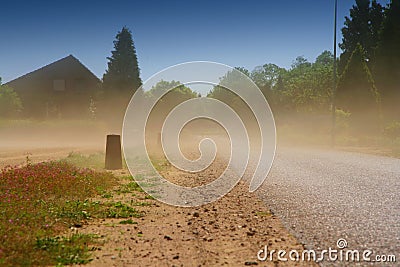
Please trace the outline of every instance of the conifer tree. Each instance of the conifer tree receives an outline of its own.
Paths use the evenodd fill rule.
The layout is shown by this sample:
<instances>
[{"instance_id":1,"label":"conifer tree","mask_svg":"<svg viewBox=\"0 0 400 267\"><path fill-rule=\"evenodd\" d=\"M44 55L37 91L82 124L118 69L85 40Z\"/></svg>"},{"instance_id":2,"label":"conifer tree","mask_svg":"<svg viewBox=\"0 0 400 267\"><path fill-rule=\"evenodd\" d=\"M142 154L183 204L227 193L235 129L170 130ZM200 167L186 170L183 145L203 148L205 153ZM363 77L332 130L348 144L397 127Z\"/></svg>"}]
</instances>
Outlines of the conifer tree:
<instances>
[{"instance_id":1,"label":"conifer tree","mask_svg":"<svg viewBox=\"0 0 400 267\"><path fill-rule=\"evenodd\" d=\"M366 61L365 52L361 45L358 44L349 59L348 63L339 79L337 90L337 97L336 99L337 107L346 111L351 112L355 128L364 129L372 124L376 124L378 119L380 118L380 97L375 85L372 75Z\"/></svg>"},{"instance_id":2,"label":"conifer tree","mask_svg":"<svg viewBox=\"0 0 400 267\"><path fill-rule=\"evenodd\" d=\"M136 51L132 37L132 34L127 27L123 27L121 31L116 35L116 39L114 42L114 50L110 53L112 53L111 57L108 57L108 68L103 76L103 86L106 91L111 91L130 92L132 95L142 84L140 77L140 71L137 58Z\"/></svg>"}]
</instances>

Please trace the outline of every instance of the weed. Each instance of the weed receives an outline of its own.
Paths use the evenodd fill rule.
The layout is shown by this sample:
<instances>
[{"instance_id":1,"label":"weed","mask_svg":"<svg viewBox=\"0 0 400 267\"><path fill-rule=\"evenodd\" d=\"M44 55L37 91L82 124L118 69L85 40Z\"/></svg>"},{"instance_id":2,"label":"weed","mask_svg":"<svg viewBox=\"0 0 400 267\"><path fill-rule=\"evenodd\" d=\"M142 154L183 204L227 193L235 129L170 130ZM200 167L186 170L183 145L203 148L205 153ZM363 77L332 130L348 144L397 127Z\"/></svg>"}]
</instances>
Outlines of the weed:
<instances>
[{"instance_id":1,"label":"weed","mask_svg":"<svg viewBox=\"0 0 400 267\"><path fill-rule=\"evenodd\" d=\"M104 153L99 153L87 155L79 154L81 153L71 152L68 156L64 161L65 161L78 167L93 168L91 169L100 170L104 170L104 157L105 157Z\"/></svg>"},{"instance_id":2,"label":"weed","mask_svg":"<svg viewBox=\"0 0 400 267\"><path fill-rule=\"evenodd\" d=\"M139 218L143 216L143 214L130 206L121 202L117 202L115 203L107 203L106 205L108 206L104 213L106 218L128 218L132 217Z\"/></svg>"},{"instance_id":3,"label":"weed","mask_svg":"<svg viewBox=\"0 0 400 267\"><path fill-rule=\"evenodd\" d=\"M115 191L118 193L132 193L136 191L140 192L144 192L142 188L135 182L134 181L127 184L122 185L118 190Z\"/></svg>"},{"instance_id":4,"label":"weed","mask_svg":"<svg viewBox=\"0 0 400 267\"><path fill-rule=\"evenodd\" d=\"M98 194L96 188L101 187L107 190L116 184L116 179L112 174L104 172L97 172L90 169L78 168L65 161L55 161L44 163L32 164L22 167L14 167L8 166L0 171L0 241L0 250L5 257L1 258L2 265L9 266L24 266L53 264L52 260L45 256L41 250L35 250L36 239L52 236L67 226L93 217L92 210L100 210L95 203L84 200Z\"/></svg>"},{"instance_id":5,"label":"weed","mask_svg":"<svg viewBox=\"0 0 400 267\"><path fill-rule=\"evenodd\" d=\"M122 224L136 224L138 223L132 220L133 219L129 219L127 220L123 220L118 223Z\"/></svg>"},{"instance_id":6,"label":"weed","mask_svg":"<svg viewBox=\"0 0 400 267\"><path fill-rule=\"evenodd\" d=\"M113 195L111 193L107 192L103 194L102 193L102 198L107 198L105 199L113 198Z\"/></svg>"},{"instance_id":7,"label":"weed","mask_svg":"<svg viewBox=\"0 0 400 267\"><path fill-rule=\"evenodd\" d=\"M90 259L90 255L89 251L97 249L91 245L98 243L94 240L98 237L93 235L79 234L74 234L69 237L50 237L40 238L36 239L35 249L40 250L45 252L44 255L49 258L50 261L59 265L84 264L88 263L93 259Z\"/></svg>"},{"instance_id":8,"label":"weed","mask_svg":"<svg viewBox=\"0 0 400 267\"><path fill-rule=\"evenodd\" d=\"M266 212L256 212L256 215L259 216L272 216L272 213L268 211Z\"/></svg>"}]
</instances>

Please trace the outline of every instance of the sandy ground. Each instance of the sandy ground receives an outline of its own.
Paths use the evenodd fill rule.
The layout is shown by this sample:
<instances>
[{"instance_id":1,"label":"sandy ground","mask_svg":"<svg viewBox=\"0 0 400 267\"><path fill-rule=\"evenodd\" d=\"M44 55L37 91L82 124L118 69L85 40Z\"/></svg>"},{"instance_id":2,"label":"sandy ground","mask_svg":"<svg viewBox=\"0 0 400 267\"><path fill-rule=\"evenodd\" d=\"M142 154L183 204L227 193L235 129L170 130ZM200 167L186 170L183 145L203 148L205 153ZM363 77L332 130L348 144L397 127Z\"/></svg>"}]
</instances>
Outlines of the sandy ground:
<instances>
[{"instance_id":1,"label":"sandy ground","mask_svg":"<svg viewBox=\"0 0 400 267\"><path fill-rule=\"evenodd\" d=\"M6 148L2 147L0 151L0 168L10 165L14 166L17 165L25 165L28 161L32 163L36 163L45 161L54 160L67 157L71 152L80 151L78 152L86 154L95 153L101 151L99 148L91 147L83 148L79 148L71 146L66 147L55 147L39 148L35 147L19 148Z\"/></svg>"},{"instance_id":2,"label":"sandy ground","mask_svg":"<svg viewBox=\"0 0 400 267\"><path fill-rule=\"evenodd\" d=\"M95 260L88 266L250 266L254 265L267 266L314 266L308 262L286 262L278 261L275 255L272 261L261 262L257 258L258 251L267 245L269 251L282 249L288 251L295 249L299 251L303 251L303 246L285 229L280 221L263 202L258 199L255 194L249 193L247 184L240 182L228 195L215 202L200 207L186 208L172 206L153 200L144 200L144 193L134 196L130 193L114 196L114 201L122 201L128 203L132 200L150 202L151 206L137 208L145 213L145 217L133 220L138 224L128 225L118 224L122 220L111 219L92 221L77 231L85 233L94 233L100 235L105 243L93 255ZM164 170L171 177L181 177L174 169ZM218 173L220 171L212 169L208 172ZM125 176L127 171L122 171Z\"/></svg>"}]
</instances>

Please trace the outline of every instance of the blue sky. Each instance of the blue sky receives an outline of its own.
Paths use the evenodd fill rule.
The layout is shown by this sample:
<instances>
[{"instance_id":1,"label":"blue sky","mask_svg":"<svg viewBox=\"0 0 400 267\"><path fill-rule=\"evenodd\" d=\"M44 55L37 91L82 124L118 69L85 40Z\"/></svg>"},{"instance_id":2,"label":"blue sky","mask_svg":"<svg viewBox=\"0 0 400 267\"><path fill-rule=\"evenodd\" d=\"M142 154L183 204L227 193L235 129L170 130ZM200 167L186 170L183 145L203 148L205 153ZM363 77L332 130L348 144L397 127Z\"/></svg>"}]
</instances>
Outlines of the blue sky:
<instances>
[{"instance_id":1,"label":"blue sky","mask_svg":"<svg viewBox=\"0 0 400 267\"><path fill-rule=\"evenodd\" d=\"M312 61L324 50L332 50L333 42L333 0L239 1L93 1L31 1L11 0L2 2L0 20L0 77L6 82L68 55L73 54L96 75L101 78L107 66L106 56L110 56L116 33L125 25L132 31L143 80L166 67L179 63L196 60L214 61L233 66L243 66L251 70L258 65L273 63L288 68L297 56L302 55ZM343 25L344 16L349 14L350 7L355 3L351 0L339 0L338 13L338 41L341 40L340 29ZM378 2L385 3L389 1L382 0Z\"/></svg>"}]
</instances>

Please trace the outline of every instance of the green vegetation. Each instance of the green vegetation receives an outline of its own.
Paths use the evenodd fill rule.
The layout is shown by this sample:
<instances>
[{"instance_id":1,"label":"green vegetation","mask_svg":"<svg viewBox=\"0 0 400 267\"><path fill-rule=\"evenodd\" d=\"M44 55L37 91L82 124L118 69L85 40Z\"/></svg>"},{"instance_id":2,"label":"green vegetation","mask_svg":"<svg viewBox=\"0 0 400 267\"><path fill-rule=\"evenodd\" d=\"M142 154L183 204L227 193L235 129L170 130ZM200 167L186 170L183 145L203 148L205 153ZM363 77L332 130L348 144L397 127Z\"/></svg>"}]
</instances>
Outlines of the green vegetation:
<instances>
[{"instance_id":1,"label":"green vegetation","mask_svg":"<svg viewBox=\"0 0 400 267\"><path fill-rule=\"evenodd\" d=\"M354 5L350 10L350 17L346 16L344 26L342 30L343 38L340 47L343 52L340 57L341 65L344 68L349 58L358 45L361 45L365 51L365 55L366 59L371 60L374 58L375 50L379 42L379 34L381 30L385 14L384 13L384 7L375 0L372 1L368 0L356 0ZM344 71L342 68L340 72Z\"/></svg>"},{"instance_id":2,"label":"green vegetation","mask_svg":"<svg viewBox=\"0 0 400 267\"><path fill-rule=\"evenodd\" d=\"M256 212L257 217L258 216L262 216L260 217L265 216L272 216L273 214L269 211L263 212L259 211L261 212Z\"/></svg>"},{"instance_id":3,"label":"green vegetation","mask_svg":"<svg viewBox=\"0 0 400 267\"><path fill-rule=\"evenodd\" d=\"M113 193L127 193L138 192L145 195L142 190L130 176L121 178L122 184L120 184L115 176L107 172L100 172L85 168L75 167L72 163L82 165L92 164L97 165L97 155L87 156L73 153L64 160L35 164L28 163L26 167L8 167L0 171L0 264L7 266L18 266L84 264L90 262L90 251L97 249L96 245L101 245L97 236L89 234L72 234L68 236L59 236L60 233L71 227L81 227L87 220L108 218L125 219L119 223L124 224L136 224L131 218L139 218L144 215L134 207L149 206L149 202L136 201L132 198L130 203L125 203L121 201L104 201L92 200L93 197L106 195L112 197ZM129 182L125 183L128 178Z\"/></svg>"},{"instance_id":4,"label":"green vegetation","mask_svg":"<svg viewBox=\"0 0 400 267\"><path fill-rule=\"evenodd\" d=\"M390 7L385 11L385 15L379 35L379 40L377 48L375 52L376 54L376 59L372 61L373 65L373 72L377 85L378 89L381 93L384 116L389 120L399 119L400 109L399 101L400 99L400 92L399 88L400 80L400 51L398 48L400 45L400 1L391 1Z\"/></svg>"},{"instance_id":5,"label":"green vegetation","mask_svg":"<svg viewBox=\"0 0 400 267\"><path fill-rule=\"evenodd\" d=\"M98 236L94 235L84 234L73 234L69 237L62 236L52 237L38 238L36 241L35 248L38 252L43 254L44 258L44 262L52 262L58 265L84 264L88 263L92 260L90 257L90 251L98 249L95 245L99 244L97 240Z\"/></svg>"},{"instance_id":6,"label":"green vegetation","mask_svg":"<svg viewBox=\"0 0 400 267\"><path fill-rule=\"evenodd\" d=\"M345 19L340 46L342 52L339 58L334 59L331 52L325 50L313 61L299 55L288 69L269 62L255 68L251 71L241 67L236 68L255 81L267 99L274 113L278 128L292 128L296 132L295 125L291 125L294 117L314 122L316 117L318 125L311 127L326 140L331 132L329 128L333 93L333 63L338 62L337 110L346 114L345 131L340 126L343 118L337 117L339 141L342 137L347 140L362 139L395 139L399 136L389 138L384 129L394 120L399 120L400 108L399 102L400 66L400 27L400 1L392 1L387 6L383 6L375 0L356 0ZM101 118L110 124L120 126L125 108L130 97L141 85L140 71L132 35L128 28L124 27L117 33L114 43L114 48L108 60L108 67L103 77L102 94L94 97L96 101L90 104L93 118L98 109ZM150 116L149 131L155 132L169 111L178 104L190 98L199 97L196 93L177 81L160 81L147 92L139 91L149 99L172 87L176 88L158 102L155 108L158 114ZM22 107L17 95L9 88L2 86L0 90L0 117L11 117L18 113ZM222 100L234 108L243 106L238 97L217 85L207 96ZM75 155L69 160L78 161L78 157ZM397 142L386 142L393 145ZM0 122L0 128L5 123Z\"/></svg>"},{"instance_id":7,"label":"green vegetation","mask_svg":"<svg viewBox=\"0 0 400 267\"><path fill-rule=\"evenodd\" d=\"M400 78L398 74L400 70L400 54L398 48L400 44L400 5L399 1L392 1L388 6L384 7L374 0L356 0L350 11L350 17L346 17L344 29L342 29L343 39L340 45L343 51L340 57L339 66L339 73L342 84L347 88L346 101L342 101L343 105L338 107L352 113L352 120L351 127L372 134L378 128L379 133L374 134L380 138L385 126L391 121L399 118L400 108L398 104L400 97L398 86L400 82ZM368 118L370 125L374 124L376 129L367 129L361 125L365 125ZM376 101L377 95L380 107L376 109ZM367 111L362 117L358 115L362 111ZM339 84L339 90L344 88ZM347 104L352 102L351 107ZM364 94L360 95L361 90ZM370 96L365 95L369 92Z\"/></svg>"},{"instance_id":8,"label":"green vegetation","mask_svg":"<svg viewBox=\"0 0 400 267\"><path fill-rule=\"evenodd\" d=\"M1 77L0 79L0 118L13 118L18 117L22 110L22 103L19 97L12 88L8 86L2 85L1 81Z\"/></svg>"},{"instance_id":9,"label":"green vegetation","mask_svg":"<svg viewBox=\"0 0 400 267\"><path fill-rule=\"evenodd\" d=\"M161 80L148 91L145 93L147 97L151 98L152 97L158 96L164 94L167 90L172 89L170 93L174 94L173 98L183 101L188 99L197 97L197 94L194 92L189 88L183 85L178 81L167 81Z\"/></svg>"},{"instance_id":10,"label":"green vegetation","mask_svg":"<svg viewBox=\"0 0 400 267\"><path fill-rule=\"evenodd\" d=\"M337 105L350 112L352 116L352 125L358 130L367 130L371 131L373 128L378 129L379 127L380 111L380 96L377 90L370 71L366 63L363 49L361 45L359 44L351 55L347 64L339 80L337 92Z\"/></svg>"},{"instance_id":11,"label":"green vegetation","mask_svg":"<svg viewBox=\"0 0 400 267\"><path fill-rule=\"evenodd\" d=\"M74 165L78 167L85 167L94 169L99 170L103 170L104 168L104 160L105 156L104 153L99 153L87 155L80 154L82 153L71 152L64 160L69 163Z\"/></svg>"},{"instance_id":12,"label":"green vegetation","mask_svg":"<svg viewBox=\"0 0 400 267\"><path fill-rule=\"evenodd\" d=\"M274 113L278 134L278 141L288 141L303 144L327 145L331 143L331 121L333 89L333 62L337 60L339 66L337 78L336 111L336 144L340 146L359 146L380 147L384 150L392 150L387 154L398 155L400 134L394 130L390 130L392 121L398 121L400 112L400 92L398 88L400 81L400 53L398 48L400 44L400 2L392 1L386 8L374 0L356 0L350 11L350 16L345 18L345 24L342 30L343 36L341 45L342 53L339 59L335 59L330 51L323 51L312 63L302 56L297 57L290 68L286 69L270 63L255 67L252 72L241 67L235 68L248 76L257 84L267 99ZM215 86L208 96L225 102L234 108L239 102L234 94L219 86ZM225 77L221 78L222 83Z\"/></svg>"},{"instance_id":13,"label":"green vegetation","mask_svg":"<svg viewBox=\"0 0 400 267\"><path fill-rule=\"evenodd\" d=\"M79 223L83 220L94 218L128 218L135 217L137 218L143 216L140 212L130 206L120 202L109 202L91 201L87 200L81 201L66 201L65 205L51 212L58 218L61 219L66 218L73 224Z\"/></svg>"},{"instance_id":14,"label":"green vegetation","mask_svg":"<svg viewBox=\"0 0 400 267\"><path fill-rule=\"evenodd\" d=\"M75 224L88 217L86 213L85 199L95 196L97 192L96 188L101 187L107 189L116 185L116 178L111 174L104 172L98 172L88 169L81 169L63 161L34 164L29 164L22 168L8 167L0 172L0 251L0 258L5 265L16 266L25 265L52 264L56 263L46 251L38 251L34 249L37 238L40 240L57 234L60 230ZM71 212L72 206L77 203L83 203L74 206L74 213Z\"/></svg>"},{"instance_id":15,"label":"green vegetation","mask_svg":"<svg viewBox=\"0 0 400 267\"><path fill-rule=\"evenodd\" d=\"M148 91L144 92L146 101L152 101L156 98L162 96L162 98L158 101L150 114L150 117L148 121L147 127L154 132L158 132L162 125L166 117L171 110L179 104L189 99L197 97L197 94L187 87L183 85L178 81L167 81L161 80L156 84ZM173 89L167 93L166 93L169 89Z\"/></svg>"},{"instance_id":16,"label":"green vegetation","mask_svg":"<svg viewBox=\"0 0 400 267\"><path fill-rule=\"evenodd\" d=\"M128 28L124 27L117 34L114 43L114 49L111 53L111 57L108 57L108 68L103 76L103 88L106 90L112 90L117 92L126 91L132 94L143 84L140 78L140 70L138 64L135 46L133 41L132 34Z\"/></svg>"},{"instance_id":17,"label":"green vegetation","mask_svg":"<svg viewBox=\"0 0 400 267\"><path fill-rule=\"evenodd\" d=\"M142 84L142 81L140 77L140 70L131 31L128 28L124 27L117 34L114 43L114 49L111 53L111 57L107 57L108 63L108 67L103 76L103 82L102 87L103 91L98 106L98 117L106 121L113 127L121 127L126 107L133 94L139 89Z\"/></svg>"},{"instance_id":18,"label":"green vegetation","mask_svg":"<svg viewBox=\"0 0 400 267\"><path fill-rule=\"evenodd\" d=\"M104 211L102 213L103 216L107 218L129 218L133 217L138 218L143 216L142 214L135 209L128 205L120 202L115 202L117 203L106 203Z\"/></svg>"},{"instance_id":19,"label":"green vegetation","mask_svg":"<svg viewBox=\"0 0 400 267\"><path fill-rule=\"evenodd\" d=\"M129 219L127 220L123 220L118 223L122 224L136 224L138 223L132 220L133 219Z\"/></svg>"},{"instance_id":20,"label":"green vegetation","mask_svg":"<svg viewBox=\"0 0 400 267\"><path fill-rule=\"evenodd\" d=\"M120 188L115 191L120 194L123 193L133 193L134 191L143 192L144 192L143 189L135 182L133 181L126 184L121 185ZM132 179L131 177L130 179Z\"/></svg>"}]
</instances>

